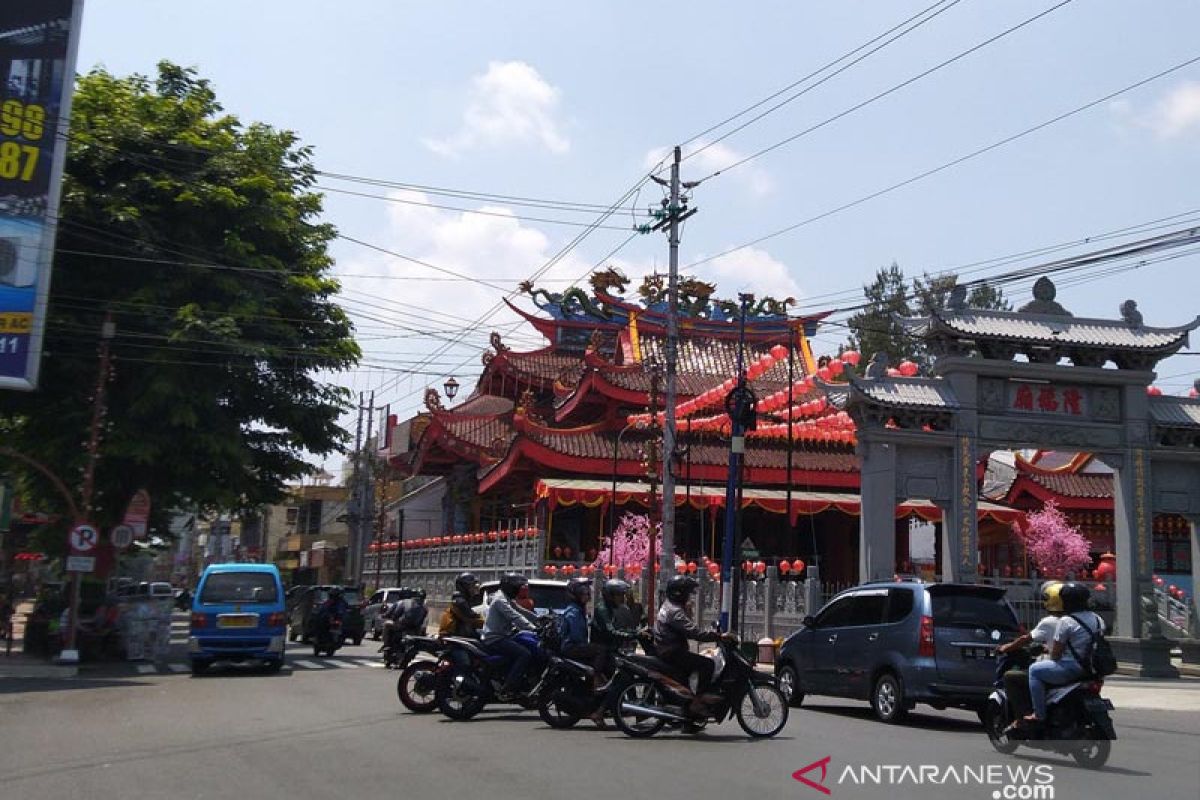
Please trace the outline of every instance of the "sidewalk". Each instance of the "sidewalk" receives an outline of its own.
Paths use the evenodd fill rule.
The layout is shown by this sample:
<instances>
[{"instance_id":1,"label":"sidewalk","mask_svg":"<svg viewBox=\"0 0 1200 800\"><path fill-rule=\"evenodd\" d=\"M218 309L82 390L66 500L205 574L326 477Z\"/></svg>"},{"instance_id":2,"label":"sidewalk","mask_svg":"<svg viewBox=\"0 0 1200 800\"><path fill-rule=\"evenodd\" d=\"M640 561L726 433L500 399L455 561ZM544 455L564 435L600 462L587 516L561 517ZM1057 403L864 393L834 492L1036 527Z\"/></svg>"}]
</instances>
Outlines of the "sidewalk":
<instances>
[{"instance_id":1,"label":"sidewalk","mask_svg":"<svg viewBox=\"0 0 1200 800\"><path fill-rule=\"evenodd\" d=\"M1105 679L1102 694L1113 702L1117 709L1123 708L1165 711L1200 712L1200 679L1192 677L1166 680L1115 675Z\"/></svg>"},{"instance_id":2,"label":"sidewalk","mask_svg":"<svg viewBox=\"0 0 1200 800\"><path fill-rule=\"evenodd\" d=\"M11 652L6 655L4 648L0 646L0 680L7 678L29 678L56 679L71 678L78 675L78 667L74 665L58 665L39 657L25 655L23 651L25 621L33 609L33 601L27 599L17 604L13 618L14 638Z\"/></svg>"}]
</instances>

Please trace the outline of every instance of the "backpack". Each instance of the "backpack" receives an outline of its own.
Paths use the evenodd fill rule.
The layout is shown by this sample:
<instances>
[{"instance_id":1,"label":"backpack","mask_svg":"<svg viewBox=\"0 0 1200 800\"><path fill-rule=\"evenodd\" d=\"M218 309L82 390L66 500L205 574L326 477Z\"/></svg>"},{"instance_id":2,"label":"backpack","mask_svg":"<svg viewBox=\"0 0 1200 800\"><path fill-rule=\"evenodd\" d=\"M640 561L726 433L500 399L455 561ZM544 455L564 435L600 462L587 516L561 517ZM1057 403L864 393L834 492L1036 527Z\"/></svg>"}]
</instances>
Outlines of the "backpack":
<instances>
[{"instance_id":1,"label":"backpack","mask_svg":"<svg viewBox=\"0 0 1200 800\"><path fill-rule=\"evenodd\" d=\"M1094 631L1078 617L1073 614L1068 614L1091 636L1092 645L1086 659L1080 657L1068 641L1068 646L1076 660L1093 677L1103 678L1116 672L1117 668L1117 662L1110 644L1104 635L1098 631Z\"/></svg>"}]
</instances>

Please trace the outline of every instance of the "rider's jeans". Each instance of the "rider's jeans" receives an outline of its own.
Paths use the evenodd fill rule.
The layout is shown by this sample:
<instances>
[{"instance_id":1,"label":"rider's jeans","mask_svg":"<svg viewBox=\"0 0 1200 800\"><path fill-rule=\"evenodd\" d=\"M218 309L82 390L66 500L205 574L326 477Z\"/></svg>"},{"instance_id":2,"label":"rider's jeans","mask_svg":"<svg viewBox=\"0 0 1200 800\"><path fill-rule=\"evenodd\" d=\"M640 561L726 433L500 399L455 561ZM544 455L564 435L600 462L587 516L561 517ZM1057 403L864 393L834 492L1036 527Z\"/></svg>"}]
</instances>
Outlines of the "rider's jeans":
<instances>
[{"instance_id":1,"label":"rider's jeans","mask_svg":"<svg viewBox=\"0 0 1200 800\"><path fill-rule=\"evenodd\" d=\"M1061 686L1073 682L1083 675L1083 669L1073 661L1055 661L1047 659L1032 664L1029 669L1029 684L1034 713L1039 719L1046 720L1047 709L1046 692L1048 686Z\"/></svg>"},{"instance_id":2,"label":"rider's jeans","mask_svg":"<svg viewBox=\"0 0 1200 800\"><path fill-rule=\"evenodd\" d=\"M505 638L487 644L488 650L509 660L509 668L502 691L510 693L514 691L532 659L532 655L528 649L511 638Z\"/></svg>"}]
</instances>

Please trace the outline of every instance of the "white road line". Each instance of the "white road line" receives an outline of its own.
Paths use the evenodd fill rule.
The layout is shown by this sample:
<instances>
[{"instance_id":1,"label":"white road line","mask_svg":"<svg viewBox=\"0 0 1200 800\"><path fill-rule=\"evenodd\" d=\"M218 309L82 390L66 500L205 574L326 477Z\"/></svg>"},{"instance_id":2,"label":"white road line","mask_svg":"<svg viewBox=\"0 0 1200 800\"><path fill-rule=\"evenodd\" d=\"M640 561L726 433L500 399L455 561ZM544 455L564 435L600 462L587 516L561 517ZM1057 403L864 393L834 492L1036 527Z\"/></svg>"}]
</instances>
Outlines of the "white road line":
<instances>
[{"instance_id":1,"label":"white road line","mask_svg":"<svg viewBox=\"0 0 1200 800\"><path fill-rule=\"evenodd\" d=\"M303 669L321 669L325 668L325 664L312 661L302 660L293 660L290 662L293 667L299 667Z\"/></svg>"},{"instance_id":2,"label":"white road line","mask_svg":"<svg viewBox=\"0 0 1200 800\"><path fill-rule=\"evenodd\" d=\"M371 668L384 668L385 665L382 662L373 660L362 660L364 661L359 661L359 665Z\"/></svg>"},{"instance_id":3,"label":"white road line","mask_svg":"<svg viewBox=\"0 0 1200 800\"><path fill-rule=\"evenodd\" d=\"M184 673L190 671L190 667L188 664L176 663L169 663L167 666L170 671L174 673Z\"/></svg>"},{"instance_id":4,"label":"white road line","mask_svg":"<svg viewBox=\"0 0 1200 800\"><path fill-rule=\"evenodd\" d=\"M141 674L157 673L157 667L153 664L137 664L136 667L137 672Z\"/></svg>"},{"instance_id":5,"label":"white road line","mask_svg":"<svg viewBox=\"0 0 1200 800\"><path fill-rule=\"evenodd\" d=\"M340 660L330 662L333 666L341 668L357 668L359 664L346 661Z\"/></svg>"}]
</instances>

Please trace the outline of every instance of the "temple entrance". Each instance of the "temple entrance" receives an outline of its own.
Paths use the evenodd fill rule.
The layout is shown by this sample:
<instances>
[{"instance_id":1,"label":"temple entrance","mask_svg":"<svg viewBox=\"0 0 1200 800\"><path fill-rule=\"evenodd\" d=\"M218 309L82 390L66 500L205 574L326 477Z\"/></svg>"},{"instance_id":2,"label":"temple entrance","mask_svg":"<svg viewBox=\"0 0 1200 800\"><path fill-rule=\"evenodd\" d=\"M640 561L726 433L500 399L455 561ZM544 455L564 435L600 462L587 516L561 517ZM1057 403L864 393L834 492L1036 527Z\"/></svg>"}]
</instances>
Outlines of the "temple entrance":
<instances>
[{"instance_id":1,"label":"temple entrance","mask_svg":"<svg viewBox=\"0 0 1200 800\"><path fill-rule=\"evenodd\" d=\"M1115 647L1121 660L1137 664L1145 675L1173 675L1167 639L1162 638L1154 584L1153 521L1155 513L1173 513L1189 521L1194 562L1196 521L1200 519L1200 399L1163 396L1151 387L1156 363L1181 349L1200 320L1175 328L1145 327L1133 301L1123 303L1121 320L1077 319L1054 300L1055 286L1044 276L1035 284L1035 300L1015 312L972 309L965 306L965 290L954 293L947 308L928 317L899 320L910 335L922 337L936 357L932 377L902 377L890 371L884 354L874 356L864 378L849 377L847 385L822 385L831 402L847 410L857 426L861 461L860 579L888 579L897 569L897 552L893 526L896 504L907 498L927 497L944 511L938 544L941 580L971 582L978 580L979 536L977 507L982 465L991 451L1054 447L1093 453L1114 471Z\"/></svg>"}]
</instances>

